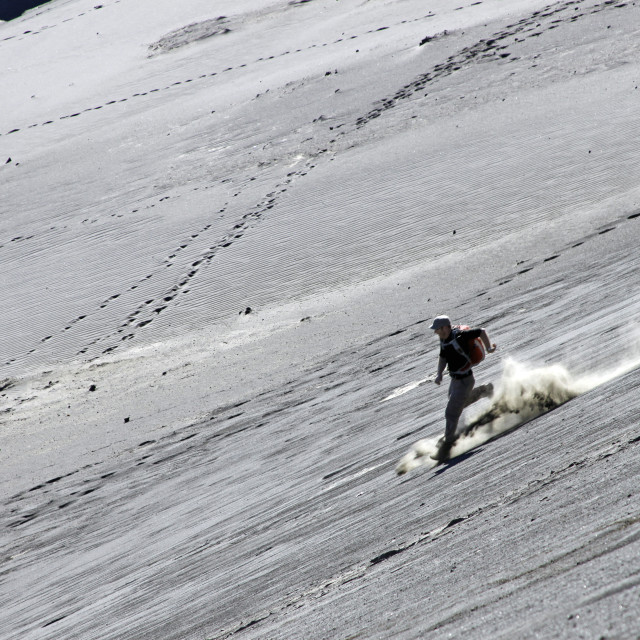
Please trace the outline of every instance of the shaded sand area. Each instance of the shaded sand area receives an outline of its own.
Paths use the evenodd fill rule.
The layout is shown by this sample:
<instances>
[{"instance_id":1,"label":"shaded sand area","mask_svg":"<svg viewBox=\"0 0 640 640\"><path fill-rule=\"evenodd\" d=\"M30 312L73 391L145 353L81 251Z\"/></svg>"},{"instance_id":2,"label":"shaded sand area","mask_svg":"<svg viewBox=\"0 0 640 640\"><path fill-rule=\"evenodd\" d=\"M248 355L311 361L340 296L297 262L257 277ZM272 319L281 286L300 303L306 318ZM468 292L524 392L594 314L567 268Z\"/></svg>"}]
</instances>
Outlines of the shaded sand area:
<instances>
[{"instance_id":1,"label":"shaded sand area","mask_svg":"<svg viewBox=\"0 0 640 640\"><path fill-rule=\"evenodd\" d=\"M638 241L640 237L640 166L638 142L640 8L630 2L443 2L282 1L206 2L56 0L0 26L3 86L9 86L0 115L0 283L4 301L0 383L1 539L0 627L7 638L253 638L636 637L640 563L638 383L640 360ZM496 396L466 411L468 437L453 463L432 469L426 457L443 429L446 390L431 383L438 348L428 320L446 312L456 321L486 327L499 349L477 368L476 381L496 384Z\"/></svg>"}]
</instances>

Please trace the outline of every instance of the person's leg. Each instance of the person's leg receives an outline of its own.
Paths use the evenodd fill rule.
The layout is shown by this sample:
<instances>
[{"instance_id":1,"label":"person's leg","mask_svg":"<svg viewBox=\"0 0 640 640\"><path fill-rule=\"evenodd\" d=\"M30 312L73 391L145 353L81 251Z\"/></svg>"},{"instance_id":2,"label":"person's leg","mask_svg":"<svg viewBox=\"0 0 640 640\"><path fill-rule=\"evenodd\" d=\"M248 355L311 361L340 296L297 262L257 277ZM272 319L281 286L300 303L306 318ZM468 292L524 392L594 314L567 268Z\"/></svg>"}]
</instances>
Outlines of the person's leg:
<instances>
[{"instance_id":1,"label":"person's leg","mask_svg":"<svg viewBox=\"0 0 640 640\"><path fill-rule=\"evenodd\" d=\"M465 378L457 379L452 378L449 389L449 398L445 413L446 424L445 429L445 442L450 445L455 440L458 423L463 410L467 404L467 401L473 389L475 382L473 374Z\"/></svg>"},{"instance_id":2,"label":"person's leg","mask_svg":"<svg viewBox=\"0 0 640 640\"><path fill-rule=\"evenodd\" d=\"M493 394L494 388L492 382L484 385L480 385L473 388L471 392L468 396L465 402L465 408L474 403L482 398L490 398Z\"/></svg>"},{"instance_id":3,"label":"person's leg","mask_svg":"<svg viewBox=\"0 0 640 640\"><path fill-rule=\"evenodd\" d=\"M437 450L431 457L435 460L441 461L446 461L449 457L451 449L455 440L458 422L463 410L467 403L468 398L472 391L475 383L473 375L466 378L458 379L452 378L449 388L449 399L445 413L446 423L444 436L438 441Z\"/></svg>"}]
</instances>

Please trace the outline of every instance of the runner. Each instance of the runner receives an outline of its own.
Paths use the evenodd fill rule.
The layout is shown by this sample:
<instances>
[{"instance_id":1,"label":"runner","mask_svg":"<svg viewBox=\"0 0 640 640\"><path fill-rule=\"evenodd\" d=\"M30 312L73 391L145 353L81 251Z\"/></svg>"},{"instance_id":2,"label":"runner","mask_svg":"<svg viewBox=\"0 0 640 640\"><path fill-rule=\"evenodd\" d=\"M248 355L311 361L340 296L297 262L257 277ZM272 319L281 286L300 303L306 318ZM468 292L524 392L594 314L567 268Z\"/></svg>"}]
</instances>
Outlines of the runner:
<instances>
[{"instance_id":1,"label":"runner","mask_svg":"<svg viewBox=\"0 0 640 640\"><path fill-rule=\"evenodd\" d=\"M442 315L436 317L430 327L440 339L440 352L435 383L439 385L442 381L445 368L448 367L451 380L448 393L448 402L445 412L446 423L444 436L439 443L439 449L432 457L440 461L446 460L455 441L458 422L464 408L481 397L492 394L493 385L484 385L473 392L475 383L472 367L475 361L471 354L474 342L479 338L488 353L493 353L496 349L496 345L491 343L484 328L478 328L474 329L453 327L448 316Z\"/></svg>"}]
</instances>

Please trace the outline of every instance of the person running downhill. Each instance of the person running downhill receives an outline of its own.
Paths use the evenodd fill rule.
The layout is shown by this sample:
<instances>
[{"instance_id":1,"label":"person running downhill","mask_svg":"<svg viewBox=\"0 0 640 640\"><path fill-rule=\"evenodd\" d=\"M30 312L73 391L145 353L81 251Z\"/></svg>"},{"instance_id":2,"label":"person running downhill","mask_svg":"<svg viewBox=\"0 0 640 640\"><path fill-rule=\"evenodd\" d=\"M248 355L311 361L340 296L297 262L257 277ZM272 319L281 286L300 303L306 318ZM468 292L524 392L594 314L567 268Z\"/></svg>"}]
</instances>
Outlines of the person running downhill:
<instances>
[{"instance_id":1,"label":"person running downhill","mask_svg":"<svg viewBox=\"0 0 640 640\"><path fill-rule=\"evenodd\" d=\"M473 329L452 327L450 319L447 315L436 316L430 327L440 339L440 352L436 377L434 382L439 385L442 381L444 372L447 365L451 379L448 394L448 401L445 413L446 424L444 436L438 443L438 450L432 457L440 462L446 460L455 441L458 422L464 408L480 398L492 394L493 388L491 384L481 386L474 390L475 381L471 367L473 363L470 353L470 348L474 340L480 339L488 353L493 353L496 349L496 345L491 343L484 328L477 328Z\"/></svg>"}]
</instances>

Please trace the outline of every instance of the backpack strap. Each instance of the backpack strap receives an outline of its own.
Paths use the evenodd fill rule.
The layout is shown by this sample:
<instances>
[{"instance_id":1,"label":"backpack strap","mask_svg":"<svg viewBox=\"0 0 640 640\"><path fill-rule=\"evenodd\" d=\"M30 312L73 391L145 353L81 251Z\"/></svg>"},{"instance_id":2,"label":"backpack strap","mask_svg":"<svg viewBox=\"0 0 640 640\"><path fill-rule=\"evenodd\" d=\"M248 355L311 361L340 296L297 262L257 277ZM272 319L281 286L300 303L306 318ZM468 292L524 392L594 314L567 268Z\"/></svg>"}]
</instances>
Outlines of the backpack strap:
<instances>
[{"instance_id":1,"label":"backpack strap","mask_svg":"<svg viewBox=\"0 0 640 640\"><path fill-rule=\"evenodd\" d=\"M459 329L454 329L452 332L453 337L449 344L456 350L456 352L465 358L467 362L467 364L457 371L449 373L455 374L459 374L467 372L471 367L472 363L470 357L464 350L460 344L457 339L461 333Z\"/></svg>"}]
</instances>

